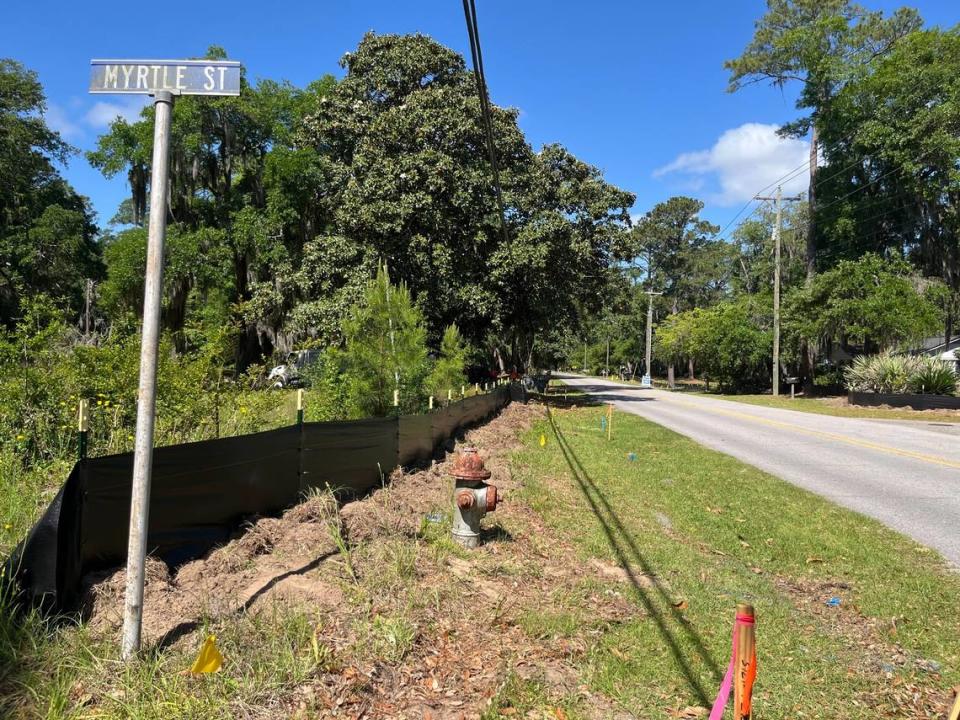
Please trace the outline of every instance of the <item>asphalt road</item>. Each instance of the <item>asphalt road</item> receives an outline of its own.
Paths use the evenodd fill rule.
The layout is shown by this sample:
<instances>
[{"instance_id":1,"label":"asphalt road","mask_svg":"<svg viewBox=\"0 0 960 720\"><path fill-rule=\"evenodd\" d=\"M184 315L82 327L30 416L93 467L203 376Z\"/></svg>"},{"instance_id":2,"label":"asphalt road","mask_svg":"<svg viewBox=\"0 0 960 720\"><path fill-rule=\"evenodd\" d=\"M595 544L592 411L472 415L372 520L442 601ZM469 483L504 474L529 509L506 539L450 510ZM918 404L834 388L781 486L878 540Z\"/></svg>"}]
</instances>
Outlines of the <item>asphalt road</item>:
<instances>
[{"instance_id":1,"label":"asphalt road","mask_svg":"<svg viewBox=\"0 0 960 720\"><path fill-rule=\"evenodd\" d=\"M954 564L960 567L960 425L918 421L891 421L837 417L751 405L707 397L649 390L598 379L561 375L562 380L607 401L613 401L618 409L641 416L849 508L864 513L938 551Z\"/></svg>"}]
</instances>

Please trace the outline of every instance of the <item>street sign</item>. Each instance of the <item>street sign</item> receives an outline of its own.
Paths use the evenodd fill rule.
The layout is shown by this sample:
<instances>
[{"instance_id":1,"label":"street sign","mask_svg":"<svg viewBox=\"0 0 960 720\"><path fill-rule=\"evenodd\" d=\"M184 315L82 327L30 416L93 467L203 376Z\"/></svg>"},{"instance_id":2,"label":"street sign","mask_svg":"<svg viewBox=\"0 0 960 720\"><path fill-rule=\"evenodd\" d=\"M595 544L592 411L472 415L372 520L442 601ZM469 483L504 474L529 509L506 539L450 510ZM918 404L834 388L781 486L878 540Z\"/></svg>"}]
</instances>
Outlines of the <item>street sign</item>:
<instances>
[{"instance_id":1,"label":"street sign","mask_svg":"<svg viewBox=\"0 0 960 720\"><path fill-rule=\"evenodd\" d=\"M90 93L129 94L153 94L159 91L165 91L175 95L195 95L236 96L240 94L240 76L241 64L236 61L214 60L115 60L93 59L91 63Z\"/></svg>"},{"instance_id":2,"label":"street sign","mask_svg":"<svg viewBox=\"0 0 960 720\"><path fill-rule=\"evenodd\" d=\"M164 246L168 211L166 196L168 184L171 126L174 98L179 95L236 96L240 94L240 63L235 61L209 60L91 60L90 93L136 93L153 95L155 109L150 201L140 363L127 562L125 604L121 652L123 659L131 659L140 649L153 451L158 353L163 277Z\"/></svg>"}]
</instances>

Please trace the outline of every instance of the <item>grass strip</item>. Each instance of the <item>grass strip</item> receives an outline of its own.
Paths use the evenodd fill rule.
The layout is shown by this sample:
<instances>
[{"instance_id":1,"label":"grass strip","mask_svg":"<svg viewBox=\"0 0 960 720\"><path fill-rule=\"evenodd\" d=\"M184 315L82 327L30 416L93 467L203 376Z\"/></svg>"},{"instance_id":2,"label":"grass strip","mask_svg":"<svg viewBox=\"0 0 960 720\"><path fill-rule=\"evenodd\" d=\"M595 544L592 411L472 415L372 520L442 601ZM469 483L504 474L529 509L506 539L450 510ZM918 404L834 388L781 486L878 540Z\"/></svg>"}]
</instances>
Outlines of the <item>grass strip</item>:
<instances>
[{"instance_id":1,"label":"grass strip","mask_svg":"<svg viewBox=\"0 0 960 720\"><path fill-rule=\"evenodd\" d=\"M583 554L580 560L596 557L620 567L638 609L635 618L601 634L581 669L590 685L642 717L663 717L656 709L708 706L730 653L730 630L736 601L749 601L757 607L760 674L756 693L758 713L765 717L830 717L861 718L941 711L949 696L948 688L959 681L960 621L956 609L960 580L936 553L866 517L847 510L636 416L617 413L612 442L600 426L605 408L590 407L555 411L529 432L514 461L526 484L524 498ZM538 442L541 432L550 439L544 448ZM826 604L839 597L839 607Z\"/></svg>"}]
</instances>

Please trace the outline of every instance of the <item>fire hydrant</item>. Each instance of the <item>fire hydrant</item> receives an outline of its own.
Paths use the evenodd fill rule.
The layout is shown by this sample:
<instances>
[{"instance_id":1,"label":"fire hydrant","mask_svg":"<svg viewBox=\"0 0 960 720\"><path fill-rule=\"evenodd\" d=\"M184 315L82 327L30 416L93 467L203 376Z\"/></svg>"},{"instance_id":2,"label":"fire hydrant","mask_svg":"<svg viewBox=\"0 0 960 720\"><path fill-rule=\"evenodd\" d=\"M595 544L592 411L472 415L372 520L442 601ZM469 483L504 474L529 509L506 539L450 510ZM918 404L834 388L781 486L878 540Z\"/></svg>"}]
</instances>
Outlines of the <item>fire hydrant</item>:
<instances>
[{"instance_id":1,"label":"fire hydrant","mask_svg":"<svg viewBox=\"0 0 960 720\"><path fill-rule=\"evenodd\" d=\"M495 511L498 501L497 487L483 482L491 477L491 472L485 469L483 461L475 447L467 447L462 450L455 461L451 473L455 479L452 535L455 541L467 548L476 548L479 544L481 519L488 513Z\"/></svg>"}]
</instances>

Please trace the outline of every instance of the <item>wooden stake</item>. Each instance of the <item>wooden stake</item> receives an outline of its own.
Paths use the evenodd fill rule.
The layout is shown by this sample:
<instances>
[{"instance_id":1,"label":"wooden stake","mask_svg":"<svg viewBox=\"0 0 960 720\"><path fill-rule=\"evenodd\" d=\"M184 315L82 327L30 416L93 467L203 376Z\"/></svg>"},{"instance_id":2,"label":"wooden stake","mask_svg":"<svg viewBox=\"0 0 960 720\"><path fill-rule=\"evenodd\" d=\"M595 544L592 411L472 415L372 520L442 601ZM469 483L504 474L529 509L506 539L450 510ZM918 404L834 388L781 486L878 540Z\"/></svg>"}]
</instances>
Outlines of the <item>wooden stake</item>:
<instances>
[{"instance_id":1,"label":"wooden stake","mask_svg":"<svg viewBox=\"0 0 960 720\"><path fill-rule=\"evenodd\" d=\"M737 622L735 627L734 648L734 720L749 720L752 716L751 704L755 670L755 625L750 622ZM737 617L754 619L754 609L752 605L742 603L737 605Z\"/></svg>"},{"instance_id":2,"label":"wooden stake","mask_svg":"<svg viewBox=\"0 0 960 720\"><path fill-rule=\"evenodd\" d=\"M612 439L612 426L613 404L609 402L608 406L607 421L608 441Z\"/></svg>"},{"instance_id":3,"label":"wooden stake","mask_svg":"<svg viewBox=\"0 0 960 720\"><path fill-rule=\"evenodd\" d=\"M429 410L433 410L434 408L434 396L430 395L432 396L429 396Z\"/></svg>"},{"instance_id":4,"label":"wooden stake","mask_svg":"<svg viewBox=\"0 0 960 720\"><path fill-rule=\"evenodd\" d=\"M395 388L393 395L393 406L398 408L399 404L399 390Z\"/></svg>"},{"instance_id":5,"label":"wooden stake","mask_svg":"<svg viewBox=\"0 0 960 720\"><path fill-rule=\"evenodd\" d=\"M949 720L960 720L960 690L958 690L954 705L949 716Z\"/></svg>"},{"instance_id":6,"label":"wooden stake","mask_svg":"<svg viewBox=\"0 0 960 720\"><path fill-rule=\"evenodd\" d=\"M297 394L297 421L298 425L302 426L304 419L304 389L298 389Z\"/></svg>"},{"instance_id":7,"label":"wooden stake","mask_svg":"<svg viewBox=\"0 0 960 720\"><path fill-rule=\"evenodd\" d=\"M86 399L80 399L78 406L78 422L79 448L78 452L80 461L86 459L87 455L89 424L89 401Z\"/></svg>"}]
</instances>

